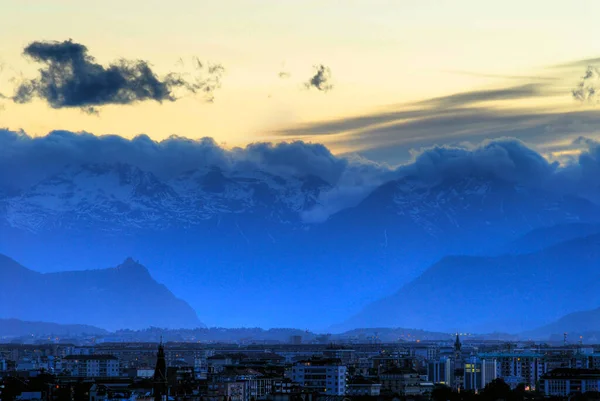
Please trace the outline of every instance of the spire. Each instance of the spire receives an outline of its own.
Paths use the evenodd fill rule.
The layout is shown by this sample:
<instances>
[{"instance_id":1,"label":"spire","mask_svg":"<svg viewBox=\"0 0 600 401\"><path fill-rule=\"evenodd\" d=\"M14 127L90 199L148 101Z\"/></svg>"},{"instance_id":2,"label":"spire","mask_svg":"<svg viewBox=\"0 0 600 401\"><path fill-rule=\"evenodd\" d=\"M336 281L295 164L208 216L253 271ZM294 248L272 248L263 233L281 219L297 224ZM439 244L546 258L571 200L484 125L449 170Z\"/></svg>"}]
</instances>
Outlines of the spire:
<instances>
[{"instance_id":1,"label":"spire","mask_svg":"<svg viewBox=\"0 0 600 401\"><path fill-rule=\"evenodd\" d=\"M153 389L154 397L154 401L165 401L167 397L167 372L165 356L163 343L161 335L161 340L158 347L157 360L153 379L154 383Z\"/></svg>"},{"instance_id":2,"label":"spire","mask_svg":"<svg viewBox=\"0 0 600 401\"><path fill-rule=\"evenodd\" d=\"M456 339L454 344L454 348L455 352L459 352L461 349L462 345L460 341L460 338L459 333L456 333Z\"/></svg>"}]
</instances>

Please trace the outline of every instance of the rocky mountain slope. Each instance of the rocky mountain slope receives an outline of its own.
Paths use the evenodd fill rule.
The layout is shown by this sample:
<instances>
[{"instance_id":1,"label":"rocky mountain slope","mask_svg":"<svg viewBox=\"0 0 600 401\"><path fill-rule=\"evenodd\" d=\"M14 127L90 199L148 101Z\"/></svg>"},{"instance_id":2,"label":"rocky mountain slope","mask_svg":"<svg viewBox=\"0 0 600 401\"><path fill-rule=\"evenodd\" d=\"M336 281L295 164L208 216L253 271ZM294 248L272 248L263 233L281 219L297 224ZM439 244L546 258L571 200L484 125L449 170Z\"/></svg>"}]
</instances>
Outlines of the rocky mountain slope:
<instances>
[{"instance_id":1,"label":"rocky mountain slope","mask_svg":"<svg viewBox=\"0 0 600 401\"><path fill-rule=\"evenodd\" d=\"M191 328L203 326L193 309L185 302L177 298L163 285L156 282L150 275L147 269L131 259L114 268L95 270L69 271L42 274L26 268L4 255L0 255L0 280L2 287L0 294L0 318L14 318L31 321L47 321L63 324L79 324L96 326L109 330L124 328L145 328L151 326L169 328Z\"/></svg>"}]
</instances>

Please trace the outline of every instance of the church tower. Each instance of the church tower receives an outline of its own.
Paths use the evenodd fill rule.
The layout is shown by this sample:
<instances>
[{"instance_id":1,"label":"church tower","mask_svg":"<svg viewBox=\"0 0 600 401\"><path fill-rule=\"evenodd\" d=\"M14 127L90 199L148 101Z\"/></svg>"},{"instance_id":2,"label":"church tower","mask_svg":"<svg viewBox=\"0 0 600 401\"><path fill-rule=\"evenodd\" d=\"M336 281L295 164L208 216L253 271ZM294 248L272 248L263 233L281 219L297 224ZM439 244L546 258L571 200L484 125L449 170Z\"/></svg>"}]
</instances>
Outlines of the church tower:
<instances>
[{"instance_id":1,"label":"church tower","mask_svg":"<svg viewBox=\"0 0 600 401\"><path fill-rule=\"evenodd\" d=\"M457 360L458 361L461 357L461 351L462 345L460 341L459 334L458 332L456 335L456 339L454 345L454 352L455 360Z\"/></svg>"},{"instance_id":2,"label":"church tower","mask_svg":"<svg viewBox=\"0 0 600 401\"><path fill-rule=\"evenodd\" d=\"M454 388L459 391L463 386L463 376L464 372L463 367L462 352L461 354L462 345L460 341L459 333L456 333L456 339L454 345L454 381L453 379Z\"/></svg>"},{"instance_id":3,"label":"church tower","mask_svg":"<svg viewBox=\"0 0 600 401\"><path fill-rule=\"evenodd\" d=\"M168 397L168 393L167 372L165 356L164 352L164 348L161 337L161 341L158 348L157 359L153 380L153 393L155 401L167 401Z\"/></svg>"}]
</instances>

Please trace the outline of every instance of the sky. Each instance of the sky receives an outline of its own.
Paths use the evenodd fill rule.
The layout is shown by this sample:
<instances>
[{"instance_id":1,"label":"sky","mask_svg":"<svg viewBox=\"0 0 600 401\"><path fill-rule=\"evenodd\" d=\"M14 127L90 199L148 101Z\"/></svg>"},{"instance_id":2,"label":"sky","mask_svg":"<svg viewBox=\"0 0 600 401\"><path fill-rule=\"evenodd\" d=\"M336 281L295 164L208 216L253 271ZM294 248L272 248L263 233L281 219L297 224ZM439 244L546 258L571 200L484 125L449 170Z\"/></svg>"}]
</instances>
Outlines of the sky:
<instances>
[{"instance_id":1,"label":"sky","mask_svg":"<svg viewBox=\"0 0 600 401\"><path fill-rule=\"evenodd\" d=\"M399 163L411 158L409 150L439 144L452 144L513 135L552 157L568 153L571 140L582 135L595 138L596 101L577 102L570 93L600 53L599 28L595 21L600 5L593 1L518 1L486 2L466 0L442 1L327 0L313 1L237 0L113 1L86 3L75 1L23 0L0 4L0 62L0 92L5 96L0 113L0 126L39 137L53 130L86 131L97 135L114 134L129 138L143 133L158 141L173 135L194 138L211 137L226 148L261 141L301 140L323 143L336 154L358 153L372 160ZM22 82L35 79L44 63L23 51L34 42L70 40L85 47L95 63L107 67L122 59L146 61L155 75L162 78L175 71L192 72L196 57L204 66L221 64L224 69L210 102L197 94L177 94L178 100L146 100L93 107L93 112L76 107L54 107L38 96L16 104L12 98ZM321 64L330 71L330 91L306 86ZM462 93L476 93L476 97L433 100Z\"/></svg>"},{"instance_id":2,"label":"sky","mask_svg":"<svg viewBox=\"0 0 600 401\"><path fill-rule=\"evenodd\" d=\"M99 3L76 0L10 0L0 2L0 147L0 193L16 197L12 204L20 206L17 195L73 165L129 163L169 183L191 170L217 166L228 173L266 172L275 175L301 177L317 175L331 187L319 193L315 206L301 212L304 224L322 223L341 210L354 206L383 184L393 179L417 177L431 187L442 179L467 176L490 176L554 193L576 195L599 203L600 171L600 40L600 1L506 0L253 0L105 0ZM209 324L230 325L258 324L268 327L297 324L295 314L285 311L291 304L281 303L277 319L265 315L258 319L239 307L237 321L216 308L201 315ZM354 305L340 296L338 315L323 317L318 325L347 317L356 307L400 287L391 280L383 290L379 282L365 289ZM169 269L152 266L166 254L146 262L175 294L202 306L194 283L174 278ZM241 277L231 285L231 291L253 296ZM294 280L281 280L280 294L293 295ZM111 265L126 255L109 259L88 258L88 263ZM254 271L247 276L268 287L270 275L264 280ZM305 320L301 324L313 322L314 316L297 305ZM27 247L11 256L35 257ZM35 266L31 268L61 270L64 266ZM222 287L206 285L217 296ZM222 275L205 282L228 281ZM234 306L241 298L228 299Z\"/></svg>"}]
</instances>

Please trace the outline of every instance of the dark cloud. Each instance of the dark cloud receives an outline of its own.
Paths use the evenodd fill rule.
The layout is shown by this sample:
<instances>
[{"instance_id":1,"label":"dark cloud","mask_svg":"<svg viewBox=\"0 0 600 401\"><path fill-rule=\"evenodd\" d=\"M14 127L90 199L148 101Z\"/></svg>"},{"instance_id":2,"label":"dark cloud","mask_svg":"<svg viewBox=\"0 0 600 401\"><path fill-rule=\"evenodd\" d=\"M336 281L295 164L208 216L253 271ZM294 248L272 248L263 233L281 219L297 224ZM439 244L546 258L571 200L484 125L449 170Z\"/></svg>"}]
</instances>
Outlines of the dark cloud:
<instances>
[{"instance_id":1,"label":"dark cloud","mask_svg":"<svg viewBox=\"0 0 600 401\"><path fill-rule=\"evenodd\" d=\"M315 72L313 76L305 84L306 88L309 89L314 88L320 91L325 92L333 89L333 85L331 82L332 76L330 68L322 64L314 66Z\"/></svg>"},{"instance_id":2,"label":"dark cloud","mask_svg":"<svg viewBox=\"0 0 600 401\"><path fill-rule=\"evenodd\" d=\"M421 102L413 103L414 106L427 106L433 108L447 108L463 106L481 102L505 100L515 100L540 96L549 93L544 93L545 85L538 83L532 83L513 87L490 90L482 90L466 92L435 98L429 99Z\"/></svg>"},{"instance_id":3,"label":"dark cloud","mask_svg":"<svg viewBox=\"0 0 600 401\"><path fill-rule=\"evenodd\" d=\"M181 73L177 75L180 81L185 84L174 89L182 89L194 95L199 94L203 95L204 99L209 102L214 102L215 97L214 92L222 87L221 81L225 71L224 65L219 64L202 62L199 58L195 57L188 63L184 62L180 57L179 65L185 68L189 64L191 67L192 72Z\"/></svg>"},{"instance_id":4,"label":"dark cloud","mask_svg":"<svg viewBox=\"0 0 600 401\"><path fill-rule=\"evenodd\" d=\"M483 110L491 113L491 109L482 108L481 106L476 107L472 105L479 103L503 100L516 100L553 95L555 92L548 89L546 85L537 83L492 90L471 91L402 105L394 106L394 110L378 112L366 115L319 122L276 132L276 134L283 136L305 136L338 134L342 132L368 129L372 126L397 122L410 119L429 119L453 115L462 115L471 111L475 114Z\"/></svg>"},{"instance_id":5,"label":"dark cloud","mask_svg":"<svg viewBox=\"0 0 600 401\"><path fill-rule=\"evenodd\" d=\"M435 146L416 153L414 162L405 166L406 173L418 177L421 182L435 184L448 179L472 176L484 178L488 177L526 185L543 185L556 171L559 163L551 163L541 155L521 142L511 138L501 138L491 141L485 141L478 146L468 147Z\"/></svg>"},{"instance_id":6,"label":"dark cloud","mask_svg":"<svg viewBox=\"0 0 600 401\"><path fill-rule=\"evenodd\" d=\"M576 88L572 90L572 95L574 99L583 102L598 102L598 94L600 79L600 72L597 68L592 66L588 66L586 71Z\"/></svg>"},{"instance_id":7,"label":"dark cloud","mask_svg":"<svg viewBox=\"0 0 600 401\"><path fill-rule=\"evenodd\" d=\"M560 78L552 77L535 76L513 75L491 74L475 72L471 71L449 70L445 70L446 73L453 74L469 76L485 78L495 78L513 80L539 81L555 81Z\"/></svg>"},{"instance_id":8,"label":"dark cloud","mask_svg":"<svg viewBox=\"0 0 600 401\"><path fill-rule=\"evenodd\" d=\"M54 174L69 165L79 165L87 163L128 163L155 174L165 180L171 179L185 172L209 166L216 166L226 171L253 170L260 170L280 175L316 175L335 185L343 175L351 163L347 159L334 156L325 146L318 144L309 144L297 141L286 143L254 143L243 148L223 149L211 137L194 140L174 136L162 141L154 141L144 134L130 140L116 135L97 136L87 133L75 133L67 131L54 131L45 136L33 137L25 133L6 130L0 130L0 171L4 173L0 178L0 186L13 185L29 186L50 174Z\"/></svg>"},{"instance_id":9,"label":"dark cloud","mask_svg":"<svg viewBox=\"0 0 600 401\"><path fill-rule=\"evenodd\" d=\"M21 190L50 175L58 173L66 167L92 163L128 163L150 172L167 181L191 170L215 166L230 172L263 171L285 177L314 175L322 178L333 186L332 190L322 194L318 206L303 215L307 222L321 221L339 210L357 204L376 187L392 179L410 177L425 186L432 186L446 179L465 177L479 177L496 178L522 185L582 196L600 202L600 143L588 138L579 138L571 144L582 152L562 166L545 158L537 151L515 139L505 138L484 141L477 144L464 143L452 146L425 147L412 153L412 158L409 162L395 166L373 161L357 155L335 156L326 146L297 141L280 143L254 143L242 148L224 149L209 138L194 140L178 137L172 137L162 141L155 141L144 135L129 140L118 136L97 136L87 133L56 131L41 137L32 137L22 132L0 130L0 188L10 191Z\"/></svg>"},{"instance_id":10,"label":"dark cloud","mask_svg":"<svg viewBox=\"0 0 600 401\"><path fill-rule=\"evenodd\" d=\"M37 78L25 80L18 85L12 100L18 103L26 103L37 97L44 100L53 108L80 108L89 112L94 112L96 107L111 104L119 104L124 105L151 100L159 102L177 100L176 91L181 90L192 93L204 93L211 101L214 90L220 86L220 78L224 69L221 65L208 66L208 78L201 79L196 76L191 78L183 74L172 73L160 78L146 61L122 59L105 67L97 63L93 57L89 55L87 47L71 40L61 42L55 41L30 43L24 50L24 55L34 61L43 65Z\"/></svg>"}]
</instances>

